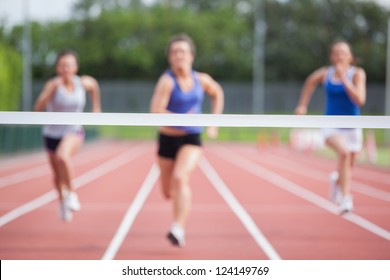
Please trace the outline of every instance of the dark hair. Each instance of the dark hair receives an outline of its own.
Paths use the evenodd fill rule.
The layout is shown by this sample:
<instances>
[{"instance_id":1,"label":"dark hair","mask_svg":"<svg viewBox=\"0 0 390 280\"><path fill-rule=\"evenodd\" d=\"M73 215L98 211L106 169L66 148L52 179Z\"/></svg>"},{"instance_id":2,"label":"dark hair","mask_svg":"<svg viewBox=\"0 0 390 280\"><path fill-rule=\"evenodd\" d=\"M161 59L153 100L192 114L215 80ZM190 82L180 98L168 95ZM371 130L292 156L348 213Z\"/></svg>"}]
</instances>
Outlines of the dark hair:
<instances>
[{"instance_id":1,"label":"dark hair","mask_svg":"<svg viewBox=\"0 0 390 280\"><path fill-rule=\"evenodd\" d=\"M78 54L74 51L70 49L65 49L63 50L62 50L58 53L55 61L55 65L57 65L59 61L63 56L70 55L74 56L76 60L77 65L79 65L79 59Z\"/></svg>"},{"instance_id":2,"label":"dark hair","mask_svg":"<svg viewBox=\"0 0 390 280\"><path fill-rule=\"evenodd\" d=\"M167 46L166 51L166 55L168 56L170 49L173 43L181 41L187 42L190 46L191 52L194 57L195 57L196 53L196 47L192 38L186 34L185 33L181 33L176 35L175 35L172 37L170 39Z\"/></svg>"}]
</instances>

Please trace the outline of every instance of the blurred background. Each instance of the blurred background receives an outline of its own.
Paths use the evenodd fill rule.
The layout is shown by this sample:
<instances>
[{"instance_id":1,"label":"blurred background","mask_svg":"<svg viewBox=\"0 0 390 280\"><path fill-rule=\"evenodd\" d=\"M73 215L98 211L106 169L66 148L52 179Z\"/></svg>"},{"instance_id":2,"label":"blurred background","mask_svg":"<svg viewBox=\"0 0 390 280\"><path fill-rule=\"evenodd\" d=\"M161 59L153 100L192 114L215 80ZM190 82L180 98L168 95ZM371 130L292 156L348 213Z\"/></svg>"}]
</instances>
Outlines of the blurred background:
<instances>
[{"instance_id":1,"label":"blurred background","mask_svg":"<svg viewBox=\"0 0 390 280\"><path fill-rule=\"evenodd\" d=\"M328 63L328 47L334 40L345 39L351 44L359 65L365 69L367 74L367 104L361 109L364 115L390 115L386 87L390 8L389 0L214 0L69 0L65 1L37 0L0 0L0 111L31 111L33 104L45 81L54 75L54 60L58 51L65 48L75 49L80 57L80 74L88 74L98 79L101 89L103 112L148 113L151 95L157 79L167 67L165 51L167 41L174 34L184 32L192 36L197 46L196 70L209 73L223 85L226 97L225 113L238 114L293 114L305 78L313 70ZM42 147L39 126L22 127L1 125L0 130L0 155ZM220 140L249 141L258 143L288 142L291 134L291 129L253 128L223 128ZM156 128L115 127L88 127L88 138L105 137L154 138ZM373 130L370 137L374 139L382 161L390 165L390 138L386 130ZM322 89L318 88L309 107L309 114L322 114L324 103ZM209 107L206 101L203 111L208 112Z\"/></svg>"}]
</instances>

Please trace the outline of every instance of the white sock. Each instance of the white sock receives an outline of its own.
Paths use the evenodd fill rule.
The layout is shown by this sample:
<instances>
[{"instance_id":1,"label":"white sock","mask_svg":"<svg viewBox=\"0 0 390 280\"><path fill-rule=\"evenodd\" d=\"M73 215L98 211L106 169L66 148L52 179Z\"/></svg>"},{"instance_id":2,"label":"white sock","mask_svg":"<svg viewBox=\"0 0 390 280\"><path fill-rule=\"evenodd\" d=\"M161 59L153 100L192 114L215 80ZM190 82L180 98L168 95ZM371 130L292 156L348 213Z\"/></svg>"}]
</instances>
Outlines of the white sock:
<instances>
[{"instance_id":1,"label":"white sock","mask_svg":"<svg viewBox=\"0 0 390 280\"><path fill-rule=\"evenodd\" d=\"M176 222L172 224L171 231L174 235L182 237L183 235L184 237L184 229Z\"/></svg>"}]
</instances>

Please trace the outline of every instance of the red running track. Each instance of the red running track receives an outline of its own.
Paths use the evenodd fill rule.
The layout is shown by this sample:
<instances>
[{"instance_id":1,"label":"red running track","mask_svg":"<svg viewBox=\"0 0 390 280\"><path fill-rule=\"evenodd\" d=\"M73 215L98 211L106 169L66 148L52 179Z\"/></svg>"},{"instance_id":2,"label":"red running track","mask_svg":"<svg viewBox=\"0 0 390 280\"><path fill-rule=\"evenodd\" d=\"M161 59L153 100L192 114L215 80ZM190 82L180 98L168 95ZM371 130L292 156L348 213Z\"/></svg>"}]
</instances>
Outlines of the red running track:
<instances>
[{"instance_id":1,"label":"red running track","mask_svg":"<svg viewBox=\"0 0 390 280\"><path fill-rule=\"evenodd\" d=\"M75 173L74 182L82 204L81 212L75 213L72 223L64 223L58 217L58 201L52 187L50 170L43 152L3 159L0 163L0 259L6 260L13 259L154 259L162 260L177 259L216 259L220 260L281 259L301 260L362 259L367 260L390 259L390 170L356 165L353 181L355 212L340 216L337 207L328 201L328 176L335 165L333 161L308 154L296 152L284 147L260 150L251 145L237 144L205 143L204 157L192 180L193 202L188 224L185 248L172 247L165 237L171 223L171 204L162 197L158 180L158 169L155 164L155 144L150 142L100 141L84 146L74 159Z\"/></svg>"}]
</instances>

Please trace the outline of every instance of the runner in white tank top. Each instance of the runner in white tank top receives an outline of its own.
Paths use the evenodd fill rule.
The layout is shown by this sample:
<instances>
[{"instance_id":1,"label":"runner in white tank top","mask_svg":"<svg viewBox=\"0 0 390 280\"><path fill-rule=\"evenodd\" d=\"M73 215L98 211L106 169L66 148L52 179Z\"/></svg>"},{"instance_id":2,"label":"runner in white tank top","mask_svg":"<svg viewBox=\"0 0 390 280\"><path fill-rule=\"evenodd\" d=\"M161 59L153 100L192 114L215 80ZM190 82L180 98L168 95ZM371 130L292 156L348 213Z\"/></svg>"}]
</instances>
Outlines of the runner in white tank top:
<instances>
[{"instance_id":1,"label":"runner in white tank top","mask_svg":"<svg viewBox=\"0 0 390 280\"><path fill-rule=\"evenodd\" d=\"M67 50L58 54L56 62L56 68L57 76L49 80L45 85L36 102L34 109L38 111L46 110L50 112L82 112L84 108L86 100L86 92L90 93L92 108L94 112L101 112L100 97L100 90L97 81L93 78L89 76L77 76L78 68L78 64L77 55L72 51ZM43 129L44 140L50 164L53 171L55 186L58 192L60 203L60 218L68 222L72 220L73 212L80 210L80 204L72 186L72 177L71 158L77 151L83 142L84 136L83 128L79 125L46 125Z\"/></svg>"},{"instance_id":2,"label":"runner in white tank top","mask_svg":"<svg viewBox=\"0 0 390 280\"><path fill-rule=\"evenodd\" d=\"M46 107L46 111L51 112L83 112L86 101L86 92L82 84L81 78L75 75L72 79L73 87L74 87L72 91L67 90L64 85L60 84L57 87L52 98L48 103ZM83 128L79 125L46 125L43 129L43 135L52 138L61 138L67 134L72 133L81 133Z\"/></svg>"}]
</instances>

